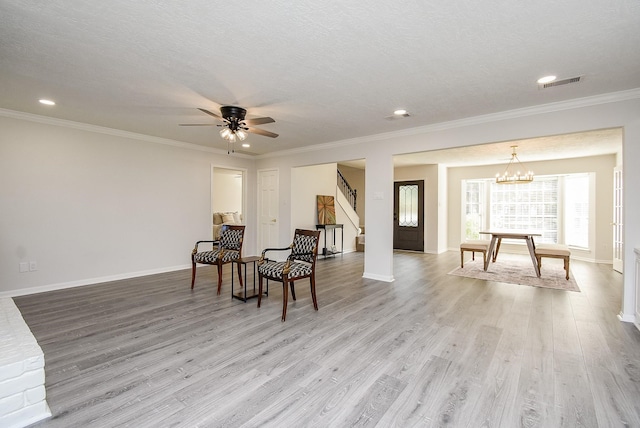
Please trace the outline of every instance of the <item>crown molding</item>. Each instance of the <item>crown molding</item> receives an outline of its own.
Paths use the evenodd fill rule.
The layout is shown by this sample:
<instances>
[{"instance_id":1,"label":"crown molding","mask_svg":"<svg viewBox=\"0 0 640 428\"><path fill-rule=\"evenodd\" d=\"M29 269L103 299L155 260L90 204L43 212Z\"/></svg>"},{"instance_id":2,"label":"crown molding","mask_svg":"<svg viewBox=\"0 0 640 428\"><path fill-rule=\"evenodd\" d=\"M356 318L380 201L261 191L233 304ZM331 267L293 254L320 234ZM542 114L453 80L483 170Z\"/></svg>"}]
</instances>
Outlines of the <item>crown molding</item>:
<instances>
[{"instance_id":1,"label":"crown molding","mask_svg":"<svg viewBox=\"0 0 640 428\"><path fill-rule=\"evenodd\" d=\"M211 153L226 155L227 151L185 142L142 134L89 124L23 112L0 108L0 116L67 128L108 135L124 138L170 146ZM253 156L235 152L234 156L253 160Z\"/></svg>"},{"instance_id":2,"label":"crown molding","mask_svg":"<svg viewBox=\"0 0 640 428\"><path fill-rule=\"evenodd\" d=\"M593 106L636 99L640 98L640 87L635 89L551 103L494 113L455 120L379 134L342 140L306 147L276 152L257 156L256 159L262 159L310 152L328 149L334 149L350 145L429 133L446 130L512 119Z\"/></svg>"}]
</instances>

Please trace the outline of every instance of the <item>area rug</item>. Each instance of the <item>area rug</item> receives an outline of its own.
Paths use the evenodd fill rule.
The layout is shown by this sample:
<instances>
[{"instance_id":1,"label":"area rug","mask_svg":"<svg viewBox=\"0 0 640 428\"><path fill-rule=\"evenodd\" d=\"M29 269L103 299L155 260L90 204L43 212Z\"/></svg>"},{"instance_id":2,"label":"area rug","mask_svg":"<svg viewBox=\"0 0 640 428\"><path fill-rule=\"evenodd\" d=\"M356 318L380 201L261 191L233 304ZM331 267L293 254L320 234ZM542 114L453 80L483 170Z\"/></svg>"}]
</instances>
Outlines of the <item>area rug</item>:
<instances>
[{"instance_id":1,"label":"area rug","mask_svg":"<svg viewBox=\"0 0 640 428\"><path fill-rule=\"evenodd\" d=\"M464 268L457 267L448 274L459 276L498 282L557 289L581 292L570 270L570 279L566 280L562 260L558 259L543 259L540 278L536 277L531 257L507 254L500 254L495 263L490 263L487 272L484 271L482 257L476 257L475 261L465 261Z\"/></svg>"}]
</instances>

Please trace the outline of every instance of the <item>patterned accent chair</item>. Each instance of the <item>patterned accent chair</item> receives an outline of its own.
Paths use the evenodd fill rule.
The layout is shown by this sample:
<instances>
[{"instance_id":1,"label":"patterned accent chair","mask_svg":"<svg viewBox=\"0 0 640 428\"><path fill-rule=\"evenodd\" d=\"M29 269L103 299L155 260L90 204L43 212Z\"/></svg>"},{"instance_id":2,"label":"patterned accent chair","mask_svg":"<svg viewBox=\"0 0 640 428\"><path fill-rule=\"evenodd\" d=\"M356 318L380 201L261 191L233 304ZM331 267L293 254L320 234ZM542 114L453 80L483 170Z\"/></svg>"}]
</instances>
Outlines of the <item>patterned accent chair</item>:
<instances>
[{"instance_id":1,"label":"patterned accent chair","mask_svg":"<svg viewBox=\"0 0 640 428\"><path fill-rule=\"evenodd\" d=\"M312 298L314 309L318 310L315 286L315 269L320 231L296 229L294 235L293 243L289 247L283 248L268 248L264 250L258 263L259 285L258 302L256 307L260 308L263 289L263 279L271 280L283 283L283 307L281 320L285 322L288 302L288 290L290 286L292 299L296 300L294 285L294 281L305 278L309 278ZM272 251L285 251L290 249L290 253L285 261L279 261L269 260L266 256L267 252Z\"/></svg>"},{"instance_id":2,"label":"patterned accent chair","mask_svg":"<svg viewBox=\"0 0 640 428\"><path fill-rule=\"evenodd\" d=\"M229 263L242 257L242 253L243 237L245 229L245 225L229 225L224 228L218 241L197 241L191 255L192 263L192 276L191 289L194 288L196 273L196 263L202 264L217 265L218 277L217 294L220 295L222 282L222 265ZM203 243L211 243L214 248L210 251L198 251L198 245ZM241 273L240 265L238 263L238 275L241 288L243 285L243 279Z\"/></svg>"}]
</instances>

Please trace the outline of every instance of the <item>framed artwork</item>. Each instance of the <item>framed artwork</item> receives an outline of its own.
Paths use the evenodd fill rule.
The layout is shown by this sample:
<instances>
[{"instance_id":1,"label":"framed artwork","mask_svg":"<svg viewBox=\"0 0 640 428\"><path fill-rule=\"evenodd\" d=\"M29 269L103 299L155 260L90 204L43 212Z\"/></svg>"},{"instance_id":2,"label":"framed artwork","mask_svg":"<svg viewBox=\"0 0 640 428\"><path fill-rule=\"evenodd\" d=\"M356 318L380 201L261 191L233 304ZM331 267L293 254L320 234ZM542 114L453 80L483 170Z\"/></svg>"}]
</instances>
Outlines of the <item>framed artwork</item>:
<instances>
[{"instance_id":1,"label":"framed artwork","mask_svg":"<svg viewBox=\"0 0 640 428\"><path fill-rule=\"evenodd\" d=\"M317 195L317 208L318 224L323 225L332 224L336 224L335 205L334 197L325 195Z\"/></svg>"}]
</instances>

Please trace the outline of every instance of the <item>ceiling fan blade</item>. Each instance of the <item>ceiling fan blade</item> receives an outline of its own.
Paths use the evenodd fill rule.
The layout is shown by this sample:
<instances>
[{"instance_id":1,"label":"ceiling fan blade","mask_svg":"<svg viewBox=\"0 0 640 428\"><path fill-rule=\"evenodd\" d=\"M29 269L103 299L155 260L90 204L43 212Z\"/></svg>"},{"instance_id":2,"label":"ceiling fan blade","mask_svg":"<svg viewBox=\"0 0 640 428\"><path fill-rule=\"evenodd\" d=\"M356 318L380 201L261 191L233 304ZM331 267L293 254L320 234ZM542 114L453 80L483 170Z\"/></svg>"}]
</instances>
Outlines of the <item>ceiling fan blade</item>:
<instances>
[{"instance_id":1,"label":"ceiling fan blade","mask_svg":"<svg viewBox=\"0 0 640 428\"><path fill-rule=\"evenodd\" d=\"M201 108L197 108L201 111L211 116L217 118L215 119L223 120L223 118L219 115L208 110Z\"/></svg>"},{"instance_id":2,"label":"ceiling fan blade","mask_svg":"<svg viewBox=\"0 0 640 428\"><path fill-rule=\"evenodd\" d=\"M179 126L218 126L215 124L179 124Z\"/></svg>"},{"instance_id":3,"label":"ceiling fan blade","mask_svg":"<svg viewBox=\"0 0 640 428\"><path fill-rule=\"evenodd\" d=\"M268 137L274 138L278 137L278 134L277 134L267 131L257 128L247 127L246 130L251 133Z\"/></svg>"},{"instance_id":4,"label":"ceiling fan blade","mask_svg":"<svg viewBox=\"0 0 640 428\"><path fill-rule=\"evenodd\" d=\"M273 123L276 121L275 120L269 117L262 117L258 118L246 119L243 121L248 125L260 125L269 123Z\"/></svg>"}]
</instances>

